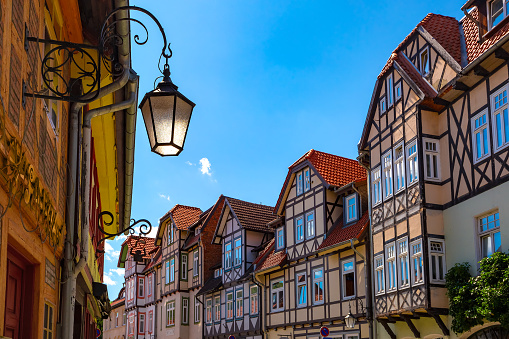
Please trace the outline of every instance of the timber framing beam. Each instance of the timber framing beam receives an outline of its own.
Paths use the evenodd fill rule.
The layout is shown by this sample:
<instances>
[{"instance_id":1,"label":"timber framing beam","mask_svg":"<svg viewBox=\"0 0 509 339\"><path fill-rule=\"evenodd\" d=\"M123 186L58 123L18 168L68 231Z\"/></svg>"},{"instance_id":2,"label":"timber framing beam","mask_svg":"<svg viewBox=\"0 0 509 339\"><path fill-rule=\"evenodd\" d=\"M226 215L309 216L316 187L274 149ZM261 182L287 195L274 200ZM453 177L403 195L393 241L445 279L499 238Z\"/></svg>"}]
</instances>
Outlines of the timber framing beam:
<instances>
[{"instance_id":1,"label":"timber framing beam","mask_svg":"<svg viewBox=\"0 0 509 339\"><path fill-rule=\"evenodd\" d=\"M462 82L458 81L456 81L452 84L452 88L456 90L467 92L470 88Z\"/></svg>"},{"instance_id":2,"label":"timber framing beam","mask_svg":"<svg viewBox=\"0 0 509 339\"><path fill-rule=\"evenodd\" d=\"M482 76L485 77L489 75L489 73L485 68L480 65L478 65L474 67L474 74L478 76Z\"/></svg>"},{"instance_id":3,"label":"timber framing beam","mask_svg":"<svg viewBox=\"0 0 509 339\"><path fill-rule=\"evenodd\" d=\"M396 336L388 324L387 320L381 319L377 320L379 321L386 331L390 337L392 339L396 339Z\"/></svg>"},{"instance_id":4,"label":"timber framing beam","mask_svg":"<svg viewBox=\"0 0 509 339\"><path fill-rule=\"evenodd\" d=\"M430 312L431 315L434 319L439 327L442 331L442 332L445 336L449 336L450 335L450 331L440 317L440 315L434 312Z\"/></svg>"},{"instance_id":5,"label":"timber framing beam","mask_svg":"<svg viewBox=\"0 0 509 339\"><path fill-rule=\"evenodd\" d=\"M439 97L435 97L434 99L433 97L433 102L436 104L444 106L448 106L450 103L450 102L446 100Z\"/></svg>"},{"instance_id":6,"label":"timber framing beam","mask_svg":"<svg viewBox=\"0 0 509 339\"><path fill-rule=\"evenodd\" d=\"M401 315L401 316L405 321L412 332L414 334L415 338L421 338L420 332L417 329L413 323L410 316L406 315Z\"/></svg>"},{"instance_id":7,"label":"timber framing beam","mask_svg":"<svg viewBox=\"0 0 509 339\"><path fill-rule=\"evenodd\" d=\"M509 60L509 53L502 48L500 48L495 51L495 57L499 59L505 60L505 61Z\"/></svg>"}]
</instances>

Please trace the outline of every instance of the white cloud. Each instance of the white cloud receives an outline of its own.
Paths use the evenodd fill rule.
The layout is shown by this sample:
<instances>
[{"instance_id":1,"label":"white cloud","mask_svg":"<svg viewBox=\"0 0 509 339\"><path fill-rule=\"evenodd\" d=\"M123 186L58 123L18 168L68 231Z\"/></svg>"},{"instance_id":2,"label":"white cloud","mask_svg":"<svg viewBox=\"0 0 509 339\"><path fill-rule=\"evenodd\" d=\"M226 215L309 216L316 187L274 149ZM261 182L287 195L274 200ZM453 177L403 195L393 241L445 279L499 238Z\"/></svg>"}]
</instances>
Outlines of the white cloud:
<instances>
[{"instance_id":1,"label":"white cloud","mask_svg":"<svg viewBox=\"0 0 509 339\"><path fill-rule=\"evenodd\" d=\"M190 166L194 166L197 165L189 161L186 161L185 163Z\"/></svg>"},{"instance_id":2,"label":"white cloud","mask_svg":"<svg viewBox=\"0 0 509 339\"><path fill-rule=\"evenodd\" d=\"M106 254L105 255L105 259L108 261L112 261L112 258Z\"/></svg>"},{"instance_id":3,"label":"white cloud","mask_svg":"<svg viewBox=\"0 0 509 339\"><path fill-rule=\"evenodd\" d=\"M210 176L211 176L211 171L210 173L211 165L210 161L206 158L203 158L199 160L201 166L200 170L202 174L206 174Z\"/></svg>"},{"instance_id":4,"label":"white cloud","mask_svg":"<svg viewBox=\"0 0 509 339\"><path fill-rule=\"evenodd\" d=\"M111 278L112 273L110 269L110 272L106 273L104 273L103 278L103 282L108 285L114 286L118 283Z\"/></svg>"},{"instance_id":5,"label":"white cloud","mask_svg":"<svg viewBox=\"0 0 509 339\"><path fill-rule=\"evenodd\" d=\"M120 276L124 276L125 272L125 269L123 268L118 268L114 269L110 269L110 272L114 272L116 273Z\"/></svg>"},{"instance_id":6,"label":"white cloud","mask_svg":"<svg viewBox=\"0 0 509 339\"><path fill-rule=\"evenodd\" d=\"M118 237L114 240L119 241L123 242L127 238L126 235L122 234L118 236L116 236Z\"/></svg>"},{"instance_id":7,"label":"white cloud","mask_svg":"<svg viewBox=\"0 0 509 339\"><path fill-rule=\"evenodd\" d=\"M120 255L120 251L115 251L113 247L111 245L109 241L105 241L105 258L110 261L112 261L112 257L117 257Z\"/></svg>"},{"instance_id":8,"label":"white cloud","mask_svg":"<svg viewBox=\"0 0 509 339\"><path fill-rule=\"evenodd\" d=\"M169 195L159 194L159 197L163 199L167 199L165 200L170 201L170 197Z\"/></svg>"}]
</instances>

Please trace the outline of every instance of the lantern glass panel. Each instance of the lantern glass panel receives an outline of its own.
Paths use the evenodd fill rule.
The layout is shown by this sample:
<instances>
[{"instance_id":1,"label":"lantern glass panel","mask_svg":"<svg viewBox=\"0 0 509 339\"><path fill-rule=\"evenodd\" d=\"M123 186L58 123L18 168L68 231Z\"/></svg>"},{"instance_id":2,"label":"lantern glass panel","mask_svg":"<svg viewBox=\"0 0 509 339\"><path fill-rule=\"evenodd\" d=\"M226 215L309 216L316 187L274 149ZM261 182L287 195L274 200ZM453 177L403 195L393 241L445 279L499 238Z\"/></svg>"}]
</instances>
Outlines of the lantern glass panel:
<instances>
[{"instance_id":1,"label":"lantern glass panel","mask_svg":"<svg viewBox=\"0 0 509 339\"><path fill-rule=\"evenodd\" d=\"M154 147L155 143L155 138L153 126L153 121L151 116L150 99L148 99L147 101L146 99L141 109L142 113L150 143L151 149Z\"/></svg>"},{"instance_id":2,"label":"lantern glass panel","mask_svg":"<svg viewBox=\"0 0 509 339\"><path fill-rule=\"evenodd\" d=\"M166 144L172 142L173 120L175 97L175 95L155 95L150 98L152 109L153 122L155 129L155 136L156 144Z\"/></svg>"},{"instance_id":3,"label":"lantern glass panel","mask_svg":"<svg viewBox=\"0 0 509 339\"><path fill-rule=\"evenodd\" d=\"M175 117L174 136L173 141L178 147L183 147L191 115L193 109L193 105L192 105L182 98L178 97L177 100L177 104L175 113Z\"/></svg>"}]
</instances>

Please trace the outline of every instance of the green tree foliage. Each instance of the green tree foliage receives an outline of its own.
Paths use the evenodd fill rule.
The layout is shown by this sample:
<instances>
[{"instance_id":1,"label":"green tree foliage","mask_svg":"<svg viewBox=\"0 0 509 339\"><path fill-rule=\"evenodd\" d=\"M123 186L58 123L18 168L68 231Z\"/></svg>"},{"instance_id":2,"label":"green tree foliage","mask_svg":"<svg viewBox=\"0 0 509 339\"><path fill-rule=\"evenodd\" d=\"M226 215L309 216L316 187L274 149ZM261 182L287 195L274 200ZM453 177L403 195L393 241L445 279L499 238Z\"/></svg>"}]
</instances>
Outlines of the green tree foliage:
<instances>
[{"instance_id":1,"label":"green tree foliage","mask_svg":"<svg viewBox=\"0 0 509 339\"><path fill-rule=\"evenodd\" d=\"M446 283L447 293L450 303L450 313L453 317L452 330L456 333L462 333L468 331L473 327L484 323L484 321L496 322L500 322L503 327L509 328L509 254L497 252L489 257L482 259L480 263L480 271L478 276L474 277L470 276L470 265L467 263L457 264L448 271L446 275Z\"/></svg>"}]
</instances>

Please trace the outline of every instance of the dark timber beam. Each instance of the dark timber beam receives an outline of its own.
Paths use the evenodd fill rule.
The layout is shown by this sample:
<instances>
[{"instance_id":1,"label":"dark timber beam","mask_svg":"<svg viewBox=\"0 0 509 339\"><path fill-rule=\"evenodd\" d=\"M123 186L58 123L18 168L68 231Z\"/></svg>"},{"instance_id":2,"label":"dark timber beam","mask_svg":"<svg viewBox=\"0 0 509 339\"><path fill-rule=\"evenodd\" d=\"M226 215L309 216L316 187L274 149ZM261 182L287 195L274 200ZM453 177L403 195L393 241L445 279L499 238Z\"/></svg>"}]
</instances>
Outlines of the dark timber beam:
<instances>
[{"instance_id":1,"label":"dark timber beam","mask_svg":"<svg viewBox=\"0 0 509 339\"><path fill-rule=\"evenodd\" d=\"M445 336L449 336L450 335L450 331L449 330L440 317L441 316L436 313L433 313L432 311L431 315L434 319L439 327L442 331Z\"/></svg>"},{"instance_id":2,"label":"dark timber beam","mask_svg":"<svg viewBox=\"0 0 509 339\"><path fill-rule=\"evenodd\" d=\"M482 76L484 77L489 75L489 72L484 68L480 65L478 65L474 67L474 74L478 76Z\"/></svg>"},{"instance_id":3,"label":"dark timber beam","mask_svg":"<svg viewBox=\"0 0 509 339\"><path fill-rule=\"evenodd\" d=\"M463 83L459 81L457 81L453 83L452 87L453 89L466 92L467 91L470 89L468 86Z\"/></svg>"},{"instance_id":4,"label":"dark timber beam","mask_svg":"<svg viewBox=\"0 0 509 339\"><path fill-rule=\"evenodd\" d=\"M499 59L505 60L505 61L509 60L509 53L502 48L500 48L495 51L495 57Z\"/></svg>"},{"instance_id":5,"label":"dark timber beam","mask_svg":"<svg viewBox=\"0 0 509 339\"><path fill-rule=\"evenodd\" d=\"M389 326L387 322L388 321L386 321L382 319L377 320L379 321L386 331L390 337L392 339L396 339L396 336L392 330Z\"/></svg>"},{"instance_id":6,"label":"dark timber beam","mask_svg":"<svg viewBox=\"0 0 509 339\"><path fill-rule=\"evenodd\" d=\"M406 315L401 315L401 316L405 321L412 332L414 334L415 338L421 338L420 332L417 329L413 323L410 317Z\"/></svg>"},{"instance_id":7,"label":"dark timber beam","mask_svg":"<svg viewBox=\"0 0 509 339\"><path fill-rule=\"evenodd\" d=\"M450 103L450 102L446 100L439 97L435 97L434 99L433 97L433 102L436 104L444 106L448 106Z\"/></svg>"}]
</instances>

